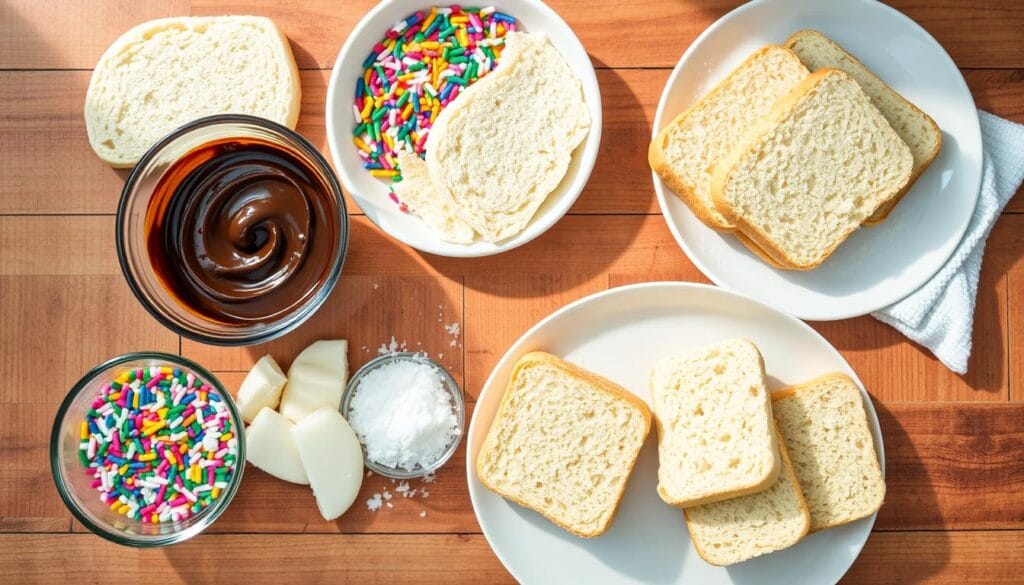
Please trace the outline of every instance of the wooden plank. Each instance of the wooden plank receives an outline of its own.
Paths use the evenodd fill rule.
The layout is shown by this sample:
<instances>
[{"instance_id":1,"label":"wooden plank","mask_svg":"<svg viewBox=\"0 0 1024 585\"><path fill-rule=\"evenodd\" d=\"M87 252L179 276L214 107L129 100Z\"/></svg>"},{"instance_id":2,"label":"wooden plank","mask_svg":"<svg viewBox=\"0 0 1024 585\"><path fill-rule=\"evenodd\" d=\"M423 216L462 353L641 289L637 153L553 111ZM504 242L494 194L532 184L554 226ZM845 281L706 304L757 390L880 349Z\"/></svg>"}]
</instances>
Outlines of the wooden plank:
<instances>
[{"instance_id":1,"label":"wooden plank","mask_svg":"<svg viewBox=\"0 0 1024 585\"><path fill-rule=\"evenodd\" d=\"M169 549L130 549L114 545L89 535L0 535L0 569L26 583L43 583L84 581L131 585L143 579L195 582L235 581L255 584L289 582L332 582L376 584L405 583L514 583L481 535L283 535L263 536L241 535L203 535ZM1024 555L1024 533L1016 531L874 533L842 584L902 585L906 583L994 585L1019 582L1019 565L1014 561ZM53 562L57 557L68 562Z\"/></svg>"},{"instance_id":2,"label":"wooden plank","mask_svg":"<svg viewBox=\"0 0 1024 585\"><path fill-rule=\"evenodd\" d=\"M466 392L474 398L478 396L491 371L505 352L522 334L539 320L570 302L597 291L604 290L607 280L604 276L566 273L540 274L523 274L499 272L494 274L475 274L466 277L466 312L469 317L466 326Z\"/></svg>"},{"instance_id":3,"label":"wooden plank","mask_svg":"<svg viewBox=\"0 0 1024 585\"><path fill-rule=\"evenodd\" d=\"M206 345L185 339L182 345L183 354L216 371L247 371L255 360L267 353L273 355L285 369L302 348L319 339L341 338L349 341L348 359L353 372L378 354L378 349L394 340L402 350L427 352L445 366L461 385L462 379L462 337L450 334L446 328L462 325L462 279L448 279L426 276L343 275L334 291L321 309L298 329L282 338L265 344L246 347L219 347Z\"/></svg>"},{"instance_id":4,"label":"wooden plank","mask_svg":"<svg viewBox=\"0 0 1024 585\"><path fill-rule=\"evenodd\" d=\"M393 583L514 583L492 552L482 535L418 535L396 536L342 535L201 535L188 542L164 549L135 549L117 546L90 535L64 535L0 536L0 570L24 583L85 582L132 585L144 580L198 583L230 582L259 584L267 583L329 582L386 585Z\"/></svg>"},{"instance_id":5,"label":"wooden plank","mask_svg":"<svg viewBox=\"0 0 1024 585\"><path fill-rule=\"evenodd\" d=\"M58 400L54 399L51 404L11 404L6 401L10 392L10 384L5 384L0 393L6 399L0 410L0 458L4 463L4 471L0 476L0 532L69 532L71 515L60 499L54 487L49 462L48 438ZM63 388L53 388L58 392L63 392ZM47 489L37 489L43 486Z\"/></svg>"},{"instance_id":6,"label":"wooden plank","mask_svg":"<svg viewBox=\"0 0 1024 585\"><path fill-rule=\"evenodd\" d=\"M642 11L634 4L610 0L551 0L550 6L562 16L580 37L597 67L671 67L697 36L716 20L741 2L734 0L711 0L699 3L653 0L644 4ZM1024 38L1019 32L1024 25L1024 6L993 0L964 4L949 0L899 0L891 3L932 32L961 67L1024 67ZM372 0L360 0L341 10L329 0L261 0L255 3L224 0L195 0L192 4L192 14L256 13L272 17L290 38L296 58L302 67L330 68L343 42L355 24L372 4ZM627 35L634 50L623 50L623 40Z\"/></svg>"},{"instance_id":7,"label":"wooden plank","mask_svg":"<svg viewBox=\"0 0 1024 585\"><path fill-rule=\"evenodd\" d=\"M189 8L189 0L171 0L163 2L126 2L119 0L96 0L89 2L68 2L57 0L9 0L0 5L0 69L51 69L66 68L91 69L109 44L124 32L136 25L151 19L177 15L187 15Z\"/></svg>"},{"instance_id":8,"label":"wooden plank","mask_svg":"<svg viewBox=\"0 0 1024 585\"><path fill-rule=\"evenodd\" d=\"M0 165L0 213L114 213L126 173L112 170L96 158L87 142L81 110L89 72L0 72ZM604 136L596 165L586 189L569 213L659 213L645 156L654 115L669 70L653 70L602 70L598 72L604 107ZM1024 95L1018 89L1024 77L1024 71L966 71L979 107L1018 121L1024 121ZM297 128L330 160L323 117L329 71L302 71L303 90L302 111ZM39 161L51 158L60 152L61 162L40 173ZM353 200L346 196L349 213L362 213ZM1020 211L1024 208L1019 197L1009 208Z\"/></svg>"},{"instance_id":9,"label":"wooden plank","mask_svg":"<svg viewBox=\"0 0 1024 585\"><path fill-rule=\"evenodd\" d=\"M0 216L0 248L3 252L0 256L0 275L22 276L37 275L121 275L114 244L114 216Z\"/></svg>"},{"instance_id":10,"label":"wooden plank","mask_svg":"<svg viewBox=\"0 0 1024 585\"><path fill-rule=\"evenodd\" d=\"M1007 307L1008 319L1007 328L1011 333L1008 340L1007 359L1010 378L1009 399L1015 401L1024 401L1024 215L1002 215L987 243L983 271L990 270L1005 273L1007 281Z\"/></svg>"},{"instance_id":11,"label":"wooden plank","mask_svg":"<svg viewBox=\"0 0 1024 585\"><path fill-rule=\"evenodd\" d=\"M886 449L886 472L887 494L876 524L875 530L903 530L1024 529L1024 500L1020 496L1024 488L1024 403L887 403L875 401Z\"/></svg>"},{"instance_id":12,"label":"wooden plank","mask_svg":"<svg viewBox=\"0 0 1024 585\"><path fill-rule=\"evenodd\" d=\"M845 585L903 585L909 583L940 585L1002 585L1021 582L1020 566L1017 560L1024 556L1024 531L979 531L975 532L923 532L873 533L860 556L841 583Z\"/></svg>"}]
</instances>

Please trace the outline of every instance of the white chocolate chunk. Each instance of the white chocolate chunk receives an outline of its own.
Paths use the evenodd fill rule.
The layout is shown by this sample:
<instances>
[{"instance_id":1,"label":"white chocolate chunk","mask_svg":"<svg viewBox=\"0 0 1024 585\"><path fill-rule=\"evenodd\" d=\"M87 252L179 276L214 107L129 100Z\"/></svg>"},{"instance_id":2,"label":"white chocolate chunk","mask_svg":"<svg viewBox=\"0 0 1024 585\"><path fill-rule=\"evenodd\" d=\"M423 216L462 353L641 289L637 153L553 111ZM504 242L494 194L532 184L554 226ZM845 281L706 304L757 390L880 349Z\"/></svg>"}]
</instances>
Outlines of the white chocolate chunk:
<instances>
[{"instance_id":1,"label":"white chocolate chunk","mask_svg":"<svg viewBox=\"0 0 1024 585\"><path fill-rule=\"evenodd\" d=\"M281 397L280 412L293 422L298 422L314 411L322 407L328 407L338 410L348 377L347 340L322 340L313 343L301 352L292 363L288 373L288 380Z\"/></svg>"},{"instance_id":2,"label":"white chocolate chunk","mask_svg":"<svg viewBox=\"0 0 1024 585\"><path fill-rule=\"evenodd\" d=\"M292 433L304 467L308 475L320 513L327 520L334 520L346 512L356 499L363 480L363 461L361 448L355 433L336 407L323 407L310 414L293 426Z\"/></svg>"},{"instance_id":3,"label":"white chocolate chunk","mask_svg":"<svg viewBox=\"0 0 1024 585\"><path fill-rule=\"evenodd\" d=\"M236 403L245 421L250 423L263 407L276 409L281 399L281 394L287 380L280 367L270 355L265 355L256 362L243 381L238 391Z\"/></svg>"},{"instance_id":4,"label":"white chocolate chunk","mask_svg":"<svg viewBox=\"0 0 1024 585\"><path fill-rule=\"evenodd\" d=\"M245 433L247 461L274 477L296 484L309 485L309 481L292 434L293 424L282 415L268 407L263 407L247 428Z\"/></svg>"}]
</instances>

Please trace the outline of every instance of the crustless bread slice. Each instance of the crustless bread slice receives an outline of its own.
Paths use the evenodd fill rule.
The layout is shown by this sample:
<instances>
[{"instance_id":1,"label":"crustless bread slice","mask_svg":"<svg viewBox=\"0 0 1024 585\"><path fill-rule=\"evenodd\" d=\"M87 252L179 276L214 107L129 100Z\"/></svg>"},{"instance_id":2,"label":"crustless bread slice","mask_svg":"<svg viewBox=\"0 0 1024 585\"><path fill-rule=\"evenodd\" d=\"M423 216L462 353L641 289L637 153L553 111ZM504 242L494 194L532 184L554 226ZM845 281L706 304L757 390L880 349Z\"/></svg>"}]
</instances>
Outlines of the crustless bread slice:
<instances>
[{"instance_id":1,"label":"crustless bread slice","mask_svg":"<svg viewBox=\"0 0 1024 585\"><path fill-rule=\"evenodd\" d=\"M881 507L885 493L885 485L874 447L873 437L868 422L861 391L854 381L844 374L832 374L772 393L773 414L786 444L799 482L810 511L812 532L847 523L871 515Z\"/></svg>"},{"instance_id":2,"label":"crustless bread slice","mask_svg":"<svg viewBox=\"0 0 1024 585\"><path fill-rule=\"evenodd\" d=\"M809 73L794 53L785 47L771 45L756 51L701 100L662 129L651 143L648 156L650 166L689 207L700 220L710 227L720 230L733 230L733 224L716 210L709 195L713 166L736 145L750 126L770 111L775 102L789 93Z\"/></svg>"},{"instance_id":3,"label":"crustless bread slice","mask_svg":"<svg viewBox=\"0 0 1024 585\"><path fill-rule=\"evenodd\" d=\"M822 264L842 242L879 208L895 197L910 179L913 161L910 150L851 77L837 69L824 69L810 75L774 107L772 112L717 166L712 183L712 198L718 210L738 226L740 231L781 264L796 270L810 270Z\"/></svg>"},{"instance_id":4,"label":"crustless bread slice","mask_svg":"<svg viewBox=\"0 0 1024 585\"><path fill-rule=\"evenodd\" d=\"M652 403L658 432L659 458L659 494L666 503L682 507L688 507L761 491L774 484L780 468L777 444L773 429L762 359L756 347L747 340L730 340L662 358L651 372Z\"/></svg>"},{"instance_id":5,"label":"crustless bread slice","mask_svg":"<svg viewBox=\"0 0 1024 585\"><path fill-rule=\"evenodd\" d=\"M813 71L825 68L836 68L842 70L854 78L899 136L909 147L913 156L913 169L910 181L891 201L884 205L865 221L866 224L876 224L884 220L917 179L938 155L941 147L942 135L938 126L929 116L886 84L857 59L836 43L818 31L805 30L796 33L787 40L786 45L795 52L806 67Z\"/></svg>"},{"instance_id":6,"label":"crustless bread slice","mask_svg":"<svg viewBox=\"0 0 1024 585\"><path fill-rule=\"evenodd\" d=\"M810 524L810 516L799 486L784 443L779 441L779 450L782 467L777 479L769 488L757 493L685 509L684 513L693 544L699 555L709 563L721 566L730 565L792 546L807 534Z\"/></svg>"},{"instance_id":7,"label":"crustless bread slice","mask_svg":"<svg viewBox=\"0 0 1024 585\"><path fill-rule=\"evenodd\" d=\"M628 391L607 380L547 353L533 352L522 357L515 366L507 388L480 450L476 463L478 477L485 486L502 496L538 512L566 530L580 537L592 537L602 534L610 526L641 448L650 429L651 415L645 403Z\"/></svg>"}]
</instances>

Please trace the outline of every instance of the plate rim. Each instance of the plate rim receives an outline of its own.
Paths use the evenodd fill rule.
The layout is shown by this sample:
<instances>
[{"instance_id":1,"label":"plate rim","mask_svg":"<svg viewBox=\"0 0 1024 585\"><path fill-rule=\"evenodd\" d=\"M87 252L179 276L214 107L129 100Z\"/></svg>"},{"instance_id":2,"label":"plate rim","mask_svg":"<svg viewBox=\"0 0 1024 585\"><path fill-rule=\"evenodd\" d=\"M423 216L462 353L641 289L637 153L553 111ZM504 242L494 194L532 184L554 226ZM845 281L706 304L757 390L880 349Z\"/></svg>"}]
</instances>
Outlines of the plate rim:
<instances>
[{"instance_id":1,"label":"plate rim","mask_svg":"<svg viewBox=\"0 0 1024 585\"><path fill-rule=\"evenodd\" d=\"M577 46L586 59L587 66L582 70L572 69L579 76L586 103L592 114L589 133L573 152L571 162L579 156L579 168L570 183L580 183L574 194L569 191L563 195L548 225L523 238L537 217L533 217L521 233L483 248L446 242L434 234L434 242L416 244L404 233L383 228L376 212L367 212L362 203L365 198L354 187L342 163L340 139L333 130L337 122L334 104L342 89L341 70L342 57L354 50L355 40L363 35L370 22L380 14L392 9L401 0L381 0L363 15L349 33L339 50L331 69L325 100L324 125L331 161L345 190L370 222L385 235L419 252L443 257L460 258L477 258L497 255L520 247L545 234L566 216L584 192L596 165L600 150L603 126L603 109L600 84L590 55L576 33L560 14L542 0L513 0L533 7L555 22L560 23L568 33L566 41ZM593 87L592 96L587 93L588 85ZM568 171L563 180L569 177ZM428 4L425 0L418 3Z\"/></svg>"},{"instance_id":2,"label":"plate rim","mask_svg":"<svg viewBox=\"0 0 1024 585\"><path fill-rule=\"evenodd\" d=\"M886 463L884 438L874 401L856 372L846 359L831 342L806 322L774 305L737 291L715 285L695 282L662 280L629 284L610 288L587 295L560 307L539 320L516 339L495 363L474 402L474 409L465 435L466 447L466 480L474 515L490 548L506 570L519 582L523 582L522 578L494 544L487 523L481 514L476 492L481 489L487 490L476 476L475 453L470 452L473 439L477 432L479 409L475 406L484 400L503 365L522 351L521 346L539 330L552 321L587 304L612 296L632 294L639 290L654 288L667 288L681 294L690 294L694 291L728 296L740 301L752 304L784 319L822 343L841 363L845 364L849 374L860 390L871 430L883 478L886 473ZM878 511L868 517L870 522L863 539L857 546L856 554L844 571L845 575L861 553L872 533L878 515Z\"/></svg>"},{"instance_id":3,"label":"plate rim","mask_svg":"<svg viewBox=\"0 0 1024 585\"><path fill-rule=\"evenodd\" d=\"M972 106L971 133L981 149L978 157L971 209L958 229L956 244L950 246L942 262L937 262L935 267L925 276L921 276L913 287L899 287L899 294L890 294L882 301L878 301L855 308L850 306L846 310L828 309L821 311L798 311L794 313L798 318L816 321L829 321L849 319L866 315L891 305L909 296L927 284L946 264L955 253L968 229L979 199L984 157L984 150L976 103L960 69L937 39L917 22L897 9L877 0L839 0L841 4L848 5L855 1L864 7L873 8L878 6L888 13L889 17L899 19L919 32L938 50L937 56L958 72L955 81ZM730 20L748 11L764 5L779 3L784 4L786 0L752 0L729 11L709 26L688 46L674 66L662 90L652 123L651 142L665 124L665 107L672 89L696 48ZM723 288L736 290L708 268L701 256L695 254L682 235L680 227L670 218L668 211L669 189L652 168L651 175L661 214L677 244L692 263L710 280ZM805 4L818 7L833 0L816 0ZM687 208L686 213L693 212Z\"/></svg>"}]
</instances>

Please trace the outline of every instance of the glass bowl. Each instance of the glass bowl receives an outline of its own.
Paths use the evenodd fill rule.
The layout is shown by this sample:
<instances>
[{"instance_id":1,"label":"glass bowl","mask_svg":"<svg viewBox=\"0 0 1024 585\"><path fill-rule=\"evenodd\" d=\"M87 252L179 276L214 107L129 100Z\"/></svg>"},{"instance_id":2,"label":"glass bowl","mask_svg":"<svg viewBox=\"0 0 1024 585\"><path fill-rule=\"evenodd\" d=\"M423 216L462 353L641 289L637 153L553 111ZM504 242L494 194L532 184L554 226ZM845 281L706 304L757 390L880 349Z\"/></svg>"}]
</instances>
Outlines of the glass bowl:
<instances>
[{"instance_id":1,"label":"glass bowl","mask_svg":"<svg viewBox=\"0 0 1024 585\"><path fill-rule=\"evenodd\" d=\"M412 352L396 352L377 357L364 365L351 378L346 388L342 399L341 412L348 421L352 399L360 390L361 383L367 374L385 365L401 361L407 361L430 366L441 376L443 386L449 395L458 428L456 434L438 460L427 466L418 466L411 470L405 468L384 466L368 458L365 445L361 444L365 466L375 473L394 479L412 479L422 477L435 472L451 459L458 447L465 432L465 404L461 389L458 384L445 368L422 353Z\"/></svg>"},{"instance_id":2,"label":"glass bowl","mask_svg":"<svg viewBox=\"0 0 1024 585\"><path fill-rule=\"evenodd\" d=\"M160 547L183 541L201 532L218 518L229 505L240 485L245 465L244 425L231 397L220 382L208 371L191 361L178 356L156 352L136 352L113 358L95 367L83 376L71 389L58 410L51 433L50 450L51 472L61 498L77 520L94 533L117 544L138 547ZM217 499L201 511L184 520L174 522L146 523L117 513L100 499L100 492L91 486L92 475L85 473L79 458L80 426L102 386L126 370L151 366L168 366L193 372L216 390L227 406L234 435L237 440L236 466L230 480Z\"/></svg>"},{"instance_id":3,"label":"glass bowl","mask_svg":"<svg viewBox=\"0 0 1024 585\"><path fill-rule=\"evenodd\" d=\"M131 290L144 307L161 323L179 335L207 344L235 346L262 343L278 337L296 328L321 306L337 283L347 251L349 226L345 200L333 170L317 149L298 133L271 121L249 115L228 114L205 117L185 125L169 134L151 148L133 168L122 191L116 222L116 247L121 268ZM231 139L266 142L285 150L302 164L303 169L328 189L330 197L328 213L338 232L332 252L317 280L321 285L303 292L294 305L266 319L255 318L241 324L216 321L187 307L156 273L147 244L147 212L161 182L182 158L205 146Z\"/></svg>"}]
</instances>

